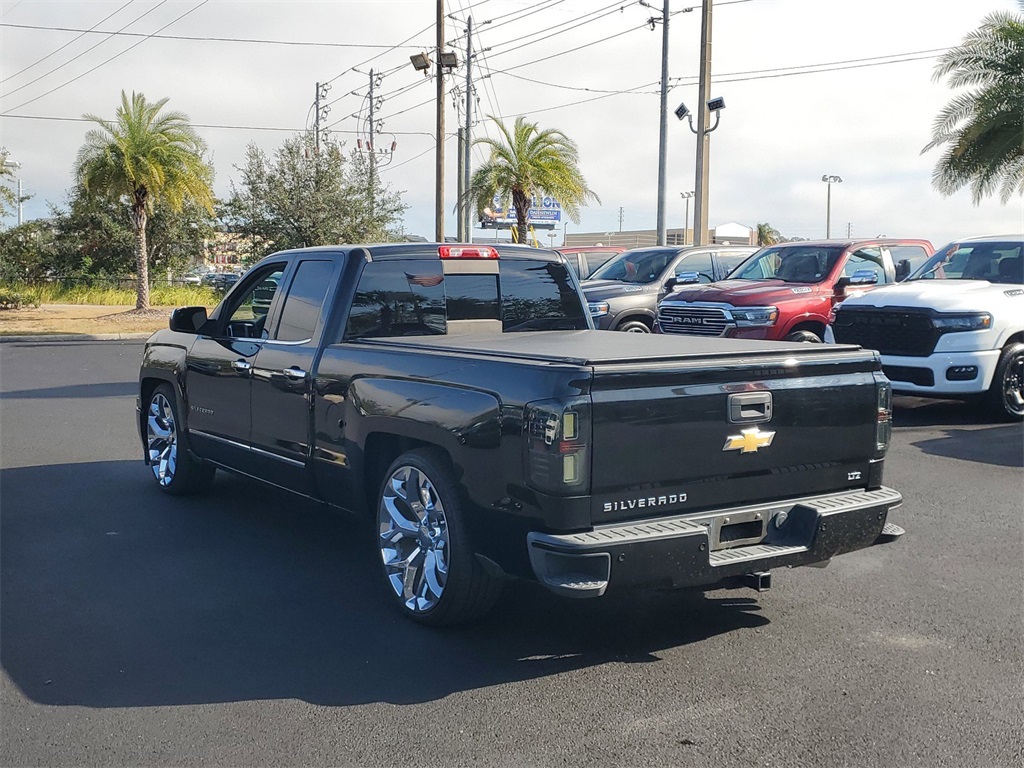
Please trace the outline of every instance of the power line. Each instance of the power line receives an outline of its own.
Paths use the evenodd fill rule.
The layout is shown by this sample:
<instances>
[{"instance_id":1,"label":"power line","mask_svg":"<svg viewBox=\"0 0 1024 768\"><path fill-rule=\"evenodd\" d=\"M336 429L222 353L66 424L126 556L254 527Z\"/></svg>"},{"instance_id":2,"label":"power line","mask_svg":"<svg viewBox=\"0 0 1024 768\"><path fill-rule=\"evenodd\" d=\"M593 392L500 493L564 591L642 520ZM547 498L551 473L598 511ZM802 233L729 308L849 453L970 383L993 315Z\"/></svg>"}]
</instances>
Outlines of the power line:
<instances>
[{"instance_id":1,"label":"power line","mask_svg":"<svg viewBox=\"0 0 1024 768\"><path fill-rule=\"evenodd\" d=\"M350 72L385 55L390 52L404 46L412 40L422 34L428 31L434 27L433 23L415 33L401 42L380 53L345 70L324 82L331 83L349 72Z\"/></svg>"},{"instance_id":2,"label":"power line","mask_svg":"<svg viewBox=\"0 0 1024 768\"><path fill-rule=\"evenodd\" d=\"M493 59L529 46L578 29L584 25L592 23L615 13L624 11L627 6L620 0L583 15L576 19L558 24L548 28L536 31L515 39L509 42L519 42L520 44L508 49L495 53ZM520 41L537 35L546 35L537 39L524 42ZM508 43L497 43L492 47L497 48ZM646 26L646 23L640 26Z\"/></svg>"},{"instance_id":3,"label":"power line","mask_svg":"<svg viewBox=\"0 0 1024 768\"><path fill-rule=\"evenodd\" d=\"M35 83L62 68L68 65L90 52L104 43L110 37L108 36L74 57L30 81L6 93L7 97ZM160 0L162 1L123 26L121 29L125 29L143 18L165 4L169 0Z\"/></svg>"},{"instance_id":4,"label":"power line","mask_svg":"<svg viewBox=\"0 0 1024 768\"><path fill-rule=\"evenodd\" d=\"M18 109L42 98L78 80L99 68L139 46L149 38L147 37L137 42L131 46L79 75L55 87L36 97L16 106L12 110ZM211 0L202 0L195 6L158 29L157 33L176 23L208 3ZM161 5L167 0L162 0Z\"/></svg>"},{"instance_id":5,"label":"power line","mask_svg":"<svg viewBox=\"0 0 1024 768\"><path fill-rule=\"evenodd\" d=\"M262 131L301 133L308 129L304 128L218 124L189 123L193 128ZM78 117L48 116L38 115L25 115L4 113L0 118L22 119L61 122L80 122L89 123L94 122L88 118ZM396 135L423 136L433 136L433 133L422 131L388 131ZM332 132L350 135L359 135L360 131L350 131L340 130Z\"/></svg>"},{"instance_id":6,"label":"power line","mask_svg":"<svg viewBox=\"0 0 1024 768\"><path fill-rule=\"evenodd\" d=\"M104 34L110 36L139 37L197 42L237 43L313 47L352 48L384 48L391 50L403 47L416 48L420 46L359 43L342 43L249 38L229 38L225 37L147 34L143 33L95 30L95 26L89 29L6 23L0 23L0 27L6 27L24 29L69 32L79 32L83 34Z\"/></svg>"},{"instance_id":7,"label":"power line","mask_svg":"<svg viewBox=\"0 0 1024 768\"><path fill-rule=\"evenodd\" d=\"M14 78L37 65L81 39L86 33L91 32L97 27L119 13L135 0L128 0L123 5L91 27L89 30L82 30L82 34L78 35L60 47L13 74L3 78L0 82L5 82ZM19 26L17 25L1 24L0 22L0 26Z\"/></svg>"}]
</instances>

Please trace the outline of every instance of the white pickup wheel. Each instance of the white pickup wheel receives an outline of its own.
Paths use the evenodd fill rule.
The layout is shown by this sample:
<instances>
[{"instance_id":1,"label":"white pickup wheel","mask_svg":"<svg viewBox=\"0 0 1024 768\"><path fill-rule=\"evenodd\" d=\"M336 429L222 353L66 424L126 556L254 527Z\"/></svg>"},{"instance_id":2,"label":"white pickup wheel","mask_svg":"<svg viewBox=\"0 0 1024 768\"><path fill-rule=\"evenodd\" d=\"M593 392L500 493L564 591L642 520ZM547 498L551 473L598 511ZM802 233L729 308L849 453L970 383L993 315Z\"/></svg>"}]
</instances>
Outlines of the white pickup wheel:
<instances>
[{"instance_id":1,"label":"white pickup wheel","mask_svg":"<svg viewBox=\"0 0 1024 768\"><path fill-rule=\"evenodd\" d=\"M1005 420L1012 421L1024 419L1024 343L1015 343L1006 346L1002 352L987 396L991 410L999 417Z\"/></svg>"}]
</instances>

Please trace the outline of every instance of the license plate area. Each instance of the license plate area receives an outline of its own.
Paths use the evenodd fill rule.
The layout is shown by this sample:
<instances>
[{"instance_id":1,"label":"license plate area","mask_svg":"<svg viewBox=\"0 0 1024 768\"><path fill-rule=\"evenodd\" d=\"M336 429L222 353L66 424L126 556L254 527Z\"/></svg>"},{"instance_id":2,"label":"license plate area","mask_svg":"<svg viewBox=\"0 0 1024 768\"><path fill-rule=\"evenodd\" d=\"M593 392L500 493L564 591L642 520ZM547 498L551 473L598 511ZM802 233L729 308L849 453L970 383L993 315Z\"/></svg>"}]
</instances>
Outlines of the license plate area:
<instances>
[{"instance_id":1,"label":"license plate area","mask_svg":"<svg viewBox=\"0 0 1024 768\"><path fill-rule=\"evenodd\" d=\"M766 524L771 515L765 511L745 511L739 512L720 513L713 515L696 517L693 522L705 526L708 530L711 551L760 543L764 539L767 529Z\"/></svg>"}]
</instances>

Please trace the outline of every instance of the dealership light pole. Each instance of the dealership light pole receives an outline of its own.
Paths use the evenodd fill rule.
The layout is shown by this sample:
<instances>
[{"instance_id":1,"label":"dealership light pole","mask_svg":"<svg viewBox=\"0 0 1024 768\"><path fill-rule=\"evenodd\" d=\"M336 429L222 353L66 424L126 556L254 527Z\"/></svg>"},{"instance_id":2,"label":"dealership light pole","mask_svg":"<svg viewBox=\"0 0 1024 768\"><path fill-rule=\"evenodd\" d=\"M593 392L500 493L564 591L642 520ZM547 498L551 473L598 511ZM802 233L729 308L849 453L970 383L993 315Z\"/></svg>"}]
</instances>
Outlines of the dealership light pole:
<instances>
[{"instance_id":1,"label":"dealership light pole","mask_svg":"<svg viewBox=\"0 0 1024 768\"><path fill-rule=\"evenodd\" d=\"M821 180L827 184L827 197L826 220L826 240L831 237L830 229L831 215L831 187L832 183L841 183L844 181L840 176L827 174L822 176Z\"/></svg>"},{"instance_id":2,"label":"dealership light pole","mask_svg":"<svg viewBox=\"0 0 1024 768\"><path fill-rule=\"evenodd\" d=\"M690 199L695 195L694 191L680 192L681 197L686 201L686 212L684 222L683 245L687 245L689 237L689 221Z\"/></svg>"}]
</instances>

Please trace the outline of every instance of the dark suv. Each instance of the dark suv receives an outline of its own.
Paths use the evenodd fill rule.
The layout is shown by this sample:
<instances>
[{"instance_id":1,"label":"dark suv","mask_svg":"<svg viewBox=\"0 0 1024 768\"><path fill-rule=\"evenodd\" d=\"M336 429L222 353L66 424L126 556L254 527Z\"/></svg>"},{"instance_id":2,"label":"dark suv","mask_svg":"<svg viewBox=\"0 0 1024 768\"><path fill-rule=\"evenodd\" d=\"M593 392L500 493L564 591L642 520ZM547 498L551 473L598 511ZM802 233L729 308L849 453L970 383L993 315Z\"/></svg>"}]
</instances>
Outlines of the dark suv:
<instances>
[{"instance_id":1,"label":"dark suv","mask_svg":"<svg viewBox=\"0 0 1024 768\"><path fill-rule=\"evenodd\" d=\"M691 283L709 283L722 279L758 248L750 246L707 245L682 247L646 247L626 251L608 261L581 284L596 328L600 330L614 330L638 333L651 333L658 303L676 286Z\"/></svg>"}]
</instances>

